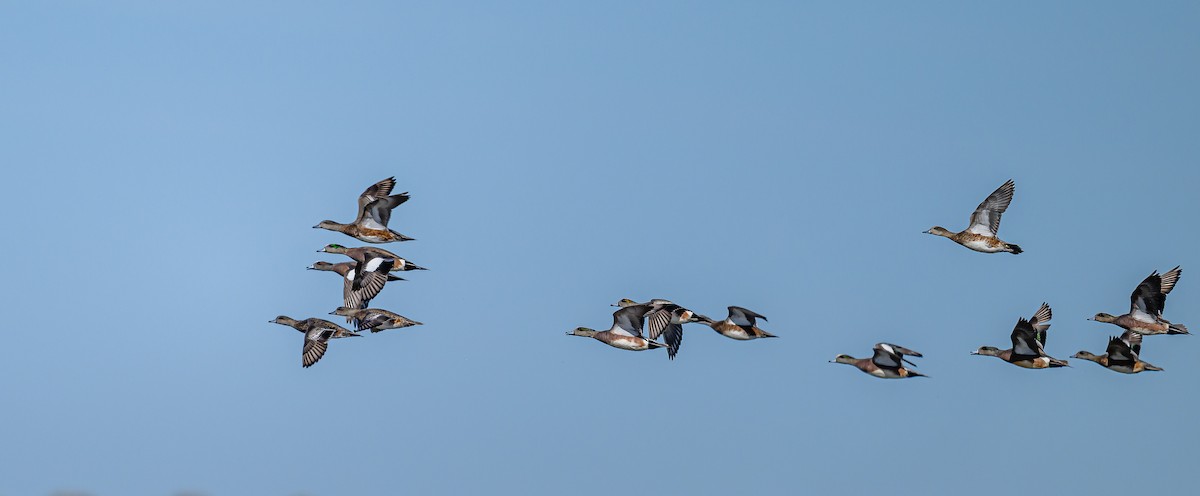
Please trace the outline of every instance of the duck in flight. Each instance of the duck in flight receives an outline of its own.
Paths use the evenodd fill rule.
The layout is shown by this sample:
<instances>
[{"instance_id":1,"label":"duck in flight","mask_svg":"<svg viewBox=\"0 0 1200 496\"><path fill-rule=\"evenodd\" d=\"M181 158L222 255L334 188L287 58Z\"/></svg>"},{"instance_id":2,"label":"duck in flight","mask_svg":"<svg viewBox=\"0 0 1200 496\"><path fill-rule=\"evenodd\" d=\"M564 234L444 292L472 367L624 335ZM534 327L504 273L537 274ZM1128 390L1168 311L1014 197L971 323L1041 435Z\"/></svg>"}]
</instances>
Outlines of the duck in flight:
<instances>
[{"instance_id":1,"label":"duck in flight","mask_svg":"<svg viewBox=\"0 0 1200 496\"><path fill-rule=\"evenodd\" d=\"M993 356L1020 367L1033 369L1050 368L1068 366L1068 362L1048 356L1044 350L1046 335L1052 315L1051 308L1044 302L1033 317L1028 320L1023 318L1019 319L1011 334L1012 348L1003 350L990 346L983 346L970 354L974 355Z\"/></svg>"},{"instance_id":2,"label":"duck in flight","mask_svg":"<svg viewBox=\"0 0 1200 496\"><path fill-rule=\"evenodd\" d=\"M348 248L338 244L329 244L317 251L320 252L345 255L358 262L363 262L369 258L391 258L395 261L390 271L399 271L428 270L425 268L417 265L387 250L372 246L368 246L353 248Z\"/></svg>"},{"instance_id":3,"label":"duck in flight","mask_svg":"<svg viewBox=\"0 0 1200 496\"><path fill-rule=\"evenodd\" d=\"M360 262L346 262L338 264L333 264L326 262L317 262L307 268L311 270L319 270L336 272L343 277L343 306L356 309L366 308L370 301L380 293L388 281L404 279L392 275L388 273L394 263L392 258L370 258ZM346 322L353 322L352 318L348 317Z\"/></svg>"},{"instance_id":4,"label":"duck in flight","mask_svg":"<svg viewBox=\"0 0 1200 496\"><path fill-rule=\"evenodd\" d=\"M829 363L837 363L853 365L863 372L875 377L888 379L918 377L928 377L928 376L904 367L904 363L915 366L903 356L923 357L920 353L897 345L886 343L878 343L873 347L874 353L872 358L858 359L842 353Z\"/></svg>"},{"instance_id":5,"label":"duck in flight","mask_svg":"<svg viewBox=\"0 0 1200 496\"><path fill-rule=\"evenodd\" d=\"M683 333L683 324L687 323L702 322L703 317L690 310L664 299L653 299L646 303L640 304L628 298L619 301L612 306L624 307L643 305L650 307L645 316L647 320L647 329L650 340L657 340L660 335L667 346L668 359L673 360L681 345Z\"/></svg>"},{"instance_id":6,"label":"duck in flight","mask_svg":"<svg viewBox=\"0 0 1200 496\"><path fill-rule=\"evenodd\" d=\"M1126 374L1134 374L1146 371L1160 371L1164 369L1142 361L1140 357L1142 334L1128 330L1119 337L1110 337L1107 349L1104 355L1098 356L1086 351L1081 351L1071 357L1085 360L1092 361L1110 370Z\"/></svg>"},{"instance_id":7,"label":"duck in flight","mask_svg":"<svg viewBox=\"0 0 1200 496\"><path fill-rule=\"evenodd\" d=\"M392 209L408 201L410 197L407 192L394 195L390 195L396 181L393 176L376 183L365 190L358 199L358 215L353 223L343 224L330 220L325 220L312 227L326 229L342 233L368 243L384 243L414 240L387 227Z\"/></svg>"},{"instance_id":8,"label":"duck in flight","mask_svg":"<svg viewBox=\"0 0 1200 496\"><path fill-rule=\"evenodd\" d=\"M631 305L620 308L613 313L613 325L609 330L599 331L584 327L579 327L565 334L583 337L590 337L616 348L627 350L636 351L665 347L666 345L643 338L642 331L645 316L652 308L648 305Z\"/></svg>"},{"instance_id":9,"label":"duck in flight","mask_svg":"<svg viewBox=\"0 0 1200 496\"><path fill-rule=\"evenodd\" d=\"M1189 334L1187 327L1181 324L1171 323L1162 317L1166 298L1181 276L1181 268L1178 266L1162 274L1155 271L1141 282L1131 295L1131 307L1129 313L1119 316L1115 316L1105 313L1099 313L1089 320L1114 324L1128 330L1143 334Z\"/></svg>"},{"instance_id":10,"label":"duck in flight","mask_svg":"<svg viewBox=\"0 0 1200 496\"><path fill-rule=\"evenodd\" d=\"M373 333L379 332L384 330L404 328L423 324L387 310L375 308L358 309L345 307L340 307L329 314L349 317L355 320L356 331L369 330Z\"/></svg>"},{"instance_id":11,"label":"duck in flight","mask_svg":"<svg viewBox=\"0 0 1200 496\"><path fill-rule=\"evenodd\" d=\"M737 340L749 340L761 338L774 338L779 337L757 327L756 319L768 320L764 316L748 309L736 306L729 306L727 319L715 321L708 317L702 315L698 316L699 320L707 325L718 333L726 337Z\"/></svg>"},{"instance_id":12,"label":"duck in flight","mask_svg":"<svg viewBox=\"0 0 1200 496\"><path fill-rule=\"evenodd\" d=\"M924 233L946 237L959 244L975 251L989 253L1005 252L1019 254L1023 251L1018 245L1005 242L997 238L1001 216L1007 209L1012 199L1015 187L1014 182L1010 179L998 188L980 204L971 216L969 227L961 232L955 233L939 226L932 227Z\"/></svg>"},{"instance_id":13,"label":"duck in flight","mask_svg":"<svg viewBox=\"0 0 1200 496\"><path fill-rule=\"evenodd\" d=\"M321 359L326 351L329 339L348 337L359 337L361 336L324 319L311 318L300 321L282 315L268 322L289 326L305 334L302 355L302 366L306 368L311 366Z\"/></svg>"}]
</instances>

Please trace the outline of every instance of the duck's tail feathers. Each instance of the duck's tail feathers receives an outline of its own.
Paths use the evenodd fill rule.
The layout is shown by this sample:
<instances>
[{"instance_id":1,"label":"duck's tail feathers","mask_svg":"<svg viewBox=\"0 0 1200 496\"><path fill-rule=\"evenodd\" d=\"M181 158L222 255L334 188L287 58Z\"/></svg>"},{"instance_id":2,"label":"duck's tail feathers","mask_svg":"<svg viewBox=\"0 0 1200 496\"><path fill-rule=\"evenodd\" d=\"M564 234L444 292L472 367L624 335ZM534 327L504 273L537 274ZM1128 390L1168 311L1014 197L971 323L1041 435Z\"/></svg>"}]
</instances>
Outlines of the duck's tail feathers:
<instances>
[{"instance_id":1,"label":"duck's tail feathers","mask_svg":"<svg viewBox=\"0 0 1200 496\"><path fill-rule=\"evenodd\" d=\"M399 242L408 241L412 241L416 239L411 237L410 237L389 229L393 235L395 235Z\"/></svg>"},{"instance_id":2,"label":"duck's tail feathers","mask_svg":"<svg viewBox=\"0 0 1200 496\"><path fill-rule=\"evenodd\" d=\"M1010 243L1006 243L1005 246L1008 251L1013 254L1019 254L1023 252L1023 249L1018 245Z\"/></svg>"},{"instance_id":3,"label":"duck's tail feathers","mask_svg":"<svg viewBox=\"0 0 1200 496\"><path fill-rule=\"evenodd\" d=\"M1070 366L1067 360L1057 359L1049 356L1049 368L1065 367L1069 367Z\"/></svg>"},{"instance_id":4,"label":"duck's tail feathers","mask_svg":"<svg viewBox=\"0 0 1200 496\"><path fill-rule=\"evenodd\" d=\"M921 373L910 369L906 369L907 371L907 376L910 377L924 377L928 378L929 376L926 374Z\"/></svg>"},{"instance_id":5,"label":"duck's tail feathers","mask_svg":"<svg viewBox=\"0 0 1200 496\"><path fill-rule=\"evenodd\" d=\"M651 340L647 340L648 346L647 350L648 349L654 349L658 348L667 347L667 345L666 344Z\"/></svg>"},{"instance_id":6,"label":"duck's tail feathers","mask_svg":"<svg viewBox=\"0 0 1200 496\"><path fill-rule=\"evenodd\" d=\"M1186 326L1182 325L1184 324L1170 323L1168 330L1168 334L1190 334Z\"/></svg>"},{"instance_id":7,"label":"duck's tail feathers","mask_svg":"<svg viewBox=\"0 0 1200 496\"><path fill-rule=\"evenodd\" d=\"M1144 363L1144 370L1147 371L1162 371L1165 370L1161 368L1148 363Z\"/></svg>"}]
</instances>

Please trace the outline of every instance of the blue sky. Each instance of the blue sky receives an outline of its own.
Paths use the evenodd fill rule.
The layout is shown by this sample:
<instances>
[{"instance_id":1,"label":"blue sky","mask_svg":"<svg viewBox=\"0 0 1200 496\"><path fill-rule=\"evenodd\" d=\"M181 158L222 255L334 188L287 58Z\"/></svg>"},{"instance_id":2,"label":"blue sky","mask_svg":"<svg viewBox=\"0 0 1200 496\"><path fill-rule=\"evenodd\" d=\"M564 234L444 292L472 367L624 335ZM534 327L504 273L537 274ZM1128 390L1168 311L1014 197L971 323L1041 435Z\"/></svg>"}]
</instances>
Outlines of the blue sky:
<instances>
[{"instance_id":1,"label":"blue sky","mask_svg":"<svg viewBox=\"0 0 1200 496\"><path fill-rule=\"evenodd\" d=\"M9 321L0 384L6 398L0 429L0 496L51 493L262 495L398 494L827 493L885 487L901 492L1003 494L1011 485L1095 494L1179 492L1191 479L1200 343L1193 337L1147 337L1142 357L1167 371L1126 377L1082 361L1067 369L1030 371L967 353L984 344L1006 347L1013 324L1046 300L1055 310L1047 350L1062 359L1081 349L1099 352L1118 328L1084 320L1096 312L1123 313L1134 286L1152 271L1183 265L1185 275L1167 302L1167 318L1200 328L1197 232L1182 216L1196 212L1200 7L1191 2L1011 2L1000 5L869 2L368 3L126 2L106 4L37 2L0 5L0 147L10 263L2 290ZM418 241L385 246L429 269L387 287L375 303L427 324L333 344L317 367L301 369L299 333L266 321L278 315L323 316L341 301L336 277L305 270L326 243L358 244L348 237L309 227L323 219L352 220L355 195L393 174L413 199L396 210L391 225ZM766 315L778 340L735 342L701 327L689 328L677 361L660 352L630 353L563 334L575 326L608 327L616 299L668 298L714 317L736 304ZM977 254L922 232L935 224L961 230L974 206L1009 177L1017 189L999 234L1027 251L1019 256ZM828 361L841 352L865 357L879 340L919 349L926 380L881 381Z\"/></svg>"}]
</instances>

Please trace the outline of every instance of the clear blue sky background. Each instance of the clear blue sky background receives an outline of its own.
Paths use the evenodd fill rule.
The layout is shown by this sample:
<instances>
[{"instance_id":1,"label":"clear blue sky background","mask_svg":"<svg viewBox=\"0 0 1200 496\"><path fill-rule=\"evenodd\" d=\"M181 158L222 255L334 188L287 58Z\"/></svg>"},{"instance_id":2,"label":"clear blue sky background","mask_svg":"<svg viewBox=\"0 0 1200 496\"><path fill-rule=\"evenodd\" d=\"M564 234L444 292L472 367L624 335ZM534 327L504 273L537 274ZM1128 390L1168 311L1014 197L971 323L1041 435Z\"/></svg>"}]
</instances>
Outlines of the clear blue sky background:
<instances>
[{"instance_id":1,"label":"clear blue sky background","mask_svg":"<svg viewBox=\"0 0 1200 496\"><path fill-rule=\"evenodd\" d=\"M100 496L198 493L212 495L744 493L823 494L884 488L903 493L1007 494L1014 485L1040 491L1177 493L1193 483L1200 342L1196 337L1148 337L1142 357L1167 371L1126 377L1082 361L1067 369L1031 371L967 353L983 344L1007 346L1012 325L1047 300L1055 310L1047 350L1062 359L1081 349L1100 352L1118 328L1084 320L1096 312L1123 313L1135 284L1155 269L1186 268L1165 315L1200 331L1200 235L1186 215L1198 212L1200 6L1193 2L820 3L592 2L451 3L7 2L0 7L0 161L4 167L6 341L0 363L2 496L81 491ZM323 316L341 301L336 277L306 270L323 244L358 242L311 226L323 219L352 220L356 194L392 174L413 199L396 210L392 227L419 240L386 247L431 269L387 287L375 302L427 325L334 343L317 367L300 368L300 334L267 321L277 315ZM689 328L677 361L660 352L630 353L563 334L574 326L608 327L612 301L666 297L714 317L735 304L766 314L778 340L735 342L701 327ZM1018 185L1000 235L1027 250L1020 256L977 254L921 231L935 225L961 230L974 206L1009 177ZM828 361L841 352L864 357L878 340L915 348L929 380L881 381Z\"/></svg>"}]
</instances>

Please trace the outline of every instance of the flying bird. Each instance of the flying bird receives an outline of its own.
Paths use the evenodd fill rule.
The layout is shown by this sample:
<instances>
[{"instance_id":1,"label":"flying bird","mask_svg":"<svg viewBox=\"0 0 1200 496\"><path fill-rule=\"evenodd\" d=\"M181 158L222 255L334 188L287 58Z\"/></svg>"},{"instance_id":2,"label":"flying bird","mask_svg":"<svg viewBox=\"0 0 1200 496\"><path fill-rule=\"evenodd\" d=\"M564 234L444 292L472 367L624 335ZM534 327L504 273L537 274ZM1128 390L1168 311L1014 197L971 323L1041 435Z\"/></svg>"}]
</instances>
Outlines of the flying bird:
<instances>
[{"instance_id":1,"label":"flying bird","mask_svg":"<svg viewBox=\"0 0 1200 496\"><path fill-rule=\"evenodd\" d=\"M764 316L748 309L736 306L729 306L727 319L717 321L702 315L698 316L699 321L704 323L723 336L737 340L749 340L761 338L772 338L779 337L757 327L756 319L768 320Z\"/></svg>"},{"instance_id":2,"label":"flying bird","mask_svg":"<svg viewBox=\"0 0 1200 496\"><path fill-rule=\"evenodd\" d=\"M369 330L373 333L391 329L396 329L413 326L422 325L422 323L407 318L384 309L371 308L359 309L344 307L340 307L329 314L352 318L356 323L356 331Z\"/></svg>"},{"instance_id":3,"label":"flying bird","mask_svg":"<svg viewBox=\"0 0 1200 496\"><path fill-rule=\"evenodd\" d=\"M1169 322L1162 317L1166 298L1181 276L1182 269L1178 266L1165 273L1161 274L1155 271L1141 282L1131 295L1131 307L1129 313L1117 317L1106 313L1099 313L1089 320L1114 324L1128 330L1147 335L1162 334L1190 334L1186 326Z\"/></svg>"},{"instance_id":4,"label":"flying bird","mask_svg":"<svg viewBox=\"0 0 1200 496\"><path fill-rule=\"evenodd\" d=\"M904 363L914 365L903 356L923 357L923 355L917 352L897 345L886 343L878 343L873 347L874 353L873 357L858 359L846 354L839 355L829 363L837 363L853 365L863 372L875 377L889 379L917 377L929 377L925 375L904 367Z\"/></svg>"},{"instance_id":5,"label":"flying bird","mask_svg":"<svg viewBox=\"0 0 1200 496\"><path fill-rule=\"evenodd\" d=\"M332 271L342 275L343 281L343 306L351 308L366 308L370 301L378 295L389 280L403 280L387 273L395 260L388 258L370 258L360 262L347 262L339 264L332 264L325 262L314 263L309 269ZM353 320L348 318L348 323Z\"/></svg>"},{"instance_id":6,"label":"flying bird","mask_svg":"<svg viewBox=\"0 0 1200 496\"><path fill-rule=\"evenodd\" d=\"M667 345L642 338L642 331L645 316L652 308L648 305L634 305L622 307L613 313L613 326L608 330L600 331L584 327L579 327L565 334L576 336L593 338L610 346L626 350L639 351L663 347Z\"/></svg>"},{"instance_id":7,"label":"flying bird","mask_svg":"<svg viewBox=\"0 0 1200 496\"><path fill-rule=\"evenodd\" d=\"M1110 337L1105 354L1098 356L1086 351L1081 351L1071 357L1094 362L1112 371L1127 374L1134 374L1146 371L1162 371L1163 369L1143 361L1140 358L1142 334L1127 329L1120 337Z\"/></svg>"},{"instance_id":8,"label":"flying bird","mask_svg":"<svg viewBox=\"0 0 1200 496\"><path fill-rule=\"evenodd\" d=\"M384 243L414 240L387 227L392 209L406 202L410 197L407 192L394 195L390 194L395 185L395 177L389 177L367 188L358 198L358 216L352 224L343 224L330 220L325 220L312 227L340 232L368 243Z\"/></svg>"},{"instance_id":9,"label":"flying bird","mask_svg":"<svg viewBox=\"0 0 1200 496\"><path fill-rule=\"evenodd\" d=\"M647 330L650 340L657 340L661 335L668 348L668 358L673 360L681 346L683 334L683 324L701 322L703 317L690 310L664 299L653 299L646 303L640 304L628 298L619 301L612 306L626 307L636 305L645 305L651 307L645 317L647 321Z\"/></svg>"},{"instance_id":10,"label":"flying bird","mask_svg":"<svg viewBox=\"0 0 1200 496\"><path fill-rule=\"evenodd\" d=\"M338 244L329 244L317 251L320 252L345 255L358 262L362 262L369 258L391 258L395 261L390 271L399 271L428 270L425 268L417 265L387 250L378 247L368 246L353 248L348 248Z\"/></svg>"},{"instance_id":11,"label":"flying bird","mask_svg":"<svg viewBox=\"0 0 1200 496\"><path fill-rule=\"evenodd\" d=\"M1006 211L1013 197L1015 185L1011 179L998 188L981 203L971 215L969 227L961 232L955 233L937 225L924 233L946 237L963 246L975 251L989 253L1005 252L1019 254L1023 251L1018 245L1005 242L997 238L1001 215Z\"/></svg>"},{"instance_id":12,"label":"flying bird","mask_svg":"<svg viewBox=\"0 0 1200 496\"><path fill-rule=\"evenodd\" d=\"M1051 326L1047 323L1052 317L1051 308L1044 302L1032 318L1028 320L1023 318L1019 319L1011 334L1012 348L1003 350L990 346L983 346L970 354L976 355L993 356L1020 367L1034 369L1063 367L1068 365L1067 361L1050 357L1044 350L1047 329Z\"/></svg>"},{"instance_id":13,"label":"flying bird","mask_svg":"<svg viewBox=\"0 0 1200 496\"><path fill-rule=\"evenodd\" d=\"M329 339L348 337L360 337L360 335L323 319L311 318L300 321L282 315L268 322L289 326L305 334L305 338L302 353L302 366L306 368L311 366L321 359L326 351Z\"/></svg>"}]
</instances>

